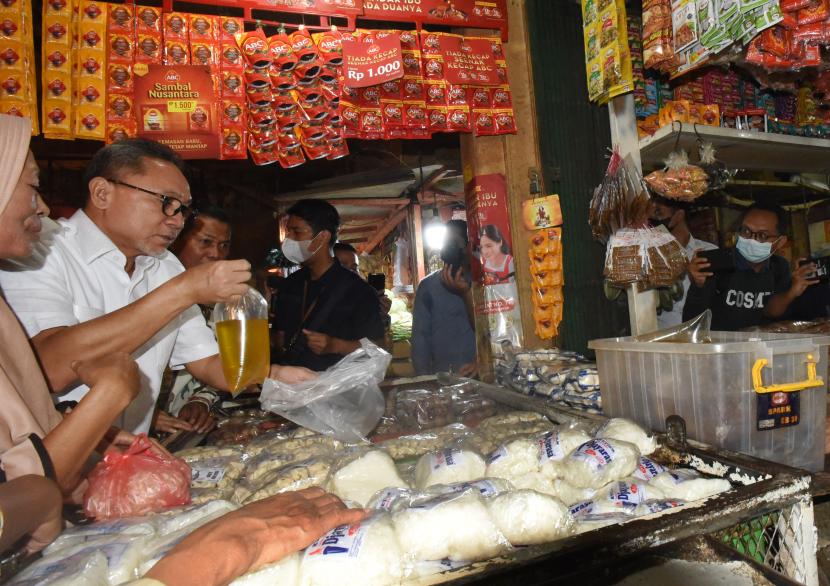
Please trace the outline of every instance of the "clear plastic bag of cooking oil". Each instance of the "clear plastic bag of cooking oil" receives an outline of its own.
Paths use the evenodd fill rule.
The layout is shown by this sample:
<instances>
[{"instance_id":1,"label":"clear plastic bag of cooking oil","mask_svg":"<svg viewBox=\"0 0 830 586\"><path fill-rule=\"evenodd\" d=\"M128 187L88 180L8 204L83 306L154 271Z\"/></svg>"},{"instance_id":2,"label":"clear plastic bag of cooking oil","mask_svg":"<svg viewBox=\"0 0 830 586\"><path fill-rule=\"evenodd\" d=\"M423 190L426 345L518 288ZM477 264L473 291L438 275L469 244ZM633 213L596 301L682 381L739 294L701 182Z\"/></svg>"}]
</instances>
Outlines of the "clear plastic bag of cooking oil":
<instances>
[{"instance_id":1,"label":"clear plastic bag of cooking oil","mask_svg":"<svg viewBox=\"0 0 830 586\"><path fill-rule=\"evenodd\" d=\"M229 390L235 395L251 385L263 382L269 373L270 365L270 349L267 302L257 290L249 287L248 292L235 301L228 303L217 303L214 309L213 315L223 371Z\"/></svg>"}]
</instances>

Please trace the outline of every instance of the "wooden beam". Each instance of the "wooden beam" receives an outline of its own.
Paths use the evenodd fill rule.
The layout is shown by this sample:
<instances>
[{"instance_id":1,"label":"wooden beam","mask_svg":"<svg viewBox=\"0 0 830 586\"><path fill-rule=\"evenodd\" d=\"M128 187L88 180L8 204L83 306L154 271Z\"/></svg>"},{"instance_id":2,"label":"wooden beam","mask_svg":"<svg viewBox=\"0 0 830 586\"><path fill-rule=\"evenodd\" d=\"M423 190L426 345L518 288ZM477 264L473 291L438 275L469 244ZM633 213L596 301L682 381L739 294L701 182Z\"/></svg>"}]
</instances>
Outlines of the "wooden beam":
<instances>
[{"instance_id":1,"label":"wooden beam","mask_svg":"<svg viewBox=\"0 0 830 586\"><path fill-rule=\"evenodd\" d=\"M358 222L364 224L370 224L374 222L382 222L389 216L385 215L365 215L365 212L361 213L357 212L357 213L344 214L340 213L341 223L345 224L349 222Z\"/></svg>"},{"instance_id":2,"label":"wooden beam","mask_svg":"<svg viewBox=\"0 0 830 586\"><path fill-rule=\"evenodd\" d=\"M387 219L387 221L380 226L375 234L370 238L368 242L361 247L361 253L369 253L395 228L407 217L407 209L401 209Z\"/></svg>"},{"instance_id":3,"label":"wooden beam","mask_svg":"<svg viewBox=\"0 0 830 586\"><path fill-rule=\"evenodd\" d=\"M411 207L413 233L410 244L414 255L416 274L415 285L419 284L422 279L426 276L426 272L424 256L423 227L422 216L422 206L416 204Z\"/></svg>"},{"instance_id":4,"label":"wooden beam","mask_svg":"<svg viewBox=\"0 0 830 586\"><path fill-rule=\"evenodd\" d=\"M346 198L342 199L333 198L325 200L334 206L343 205L365 207L397 206L399 207L407 205L410 201L405 198L361 198L357 199L353 198Z\"/></svg>"},{"instance_id":5,"label":"wooden beam","mask_svg":"<svg viewBox=\"0 0 830 586\"><path fill-rule=\"evenodd\" d=\"M368 224L364 226L347 226L343 227L339 230L339 234L349 234L362 233L372 231L376 228L376 224Z\"/></svg>"}]
</instances>

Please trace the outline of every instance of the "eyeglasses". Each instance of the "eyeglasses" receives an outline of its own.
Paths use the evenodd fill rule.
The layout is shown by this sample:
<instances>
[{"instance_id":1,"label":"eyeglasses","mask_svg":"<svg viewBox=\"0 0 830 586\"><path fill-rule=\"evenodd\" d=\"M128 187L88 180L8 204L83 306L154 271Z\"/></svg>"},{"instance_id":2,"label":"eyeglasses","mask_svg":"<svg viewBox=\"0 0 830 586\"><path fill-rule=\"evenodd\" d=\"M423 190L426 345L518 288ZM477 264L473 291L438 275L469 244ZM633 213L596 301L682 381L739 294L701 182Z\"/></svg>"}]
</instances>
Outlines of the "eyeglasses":
<instances>
[{"instance_id":1,"label":"eyeglasses","mask_svg":"<svg viewBox=\"0 0 830 586\"><path fill-rule=\"evenodd\" d=\"M738 235L747 239L753 239L759 242L771 242L777 240L780 236L776 234L770 234L765 231L754 232L747 227L742 225L738 230Z\"/></svg>"},{"instance_id":2,"label":"eyeglasses","mask_svg":"<svg viewBox=\"0 0 830 586\"><path fill-rule=\"evenodd\" d=\"M113 179L105 179L114 184L134 189L155 197L161 200L163 213L167 216L172 217L180 213L185 220L196 214L192 204L185 204L178 198L153 191L122 181Z\"/></svg>"}]
</instances>

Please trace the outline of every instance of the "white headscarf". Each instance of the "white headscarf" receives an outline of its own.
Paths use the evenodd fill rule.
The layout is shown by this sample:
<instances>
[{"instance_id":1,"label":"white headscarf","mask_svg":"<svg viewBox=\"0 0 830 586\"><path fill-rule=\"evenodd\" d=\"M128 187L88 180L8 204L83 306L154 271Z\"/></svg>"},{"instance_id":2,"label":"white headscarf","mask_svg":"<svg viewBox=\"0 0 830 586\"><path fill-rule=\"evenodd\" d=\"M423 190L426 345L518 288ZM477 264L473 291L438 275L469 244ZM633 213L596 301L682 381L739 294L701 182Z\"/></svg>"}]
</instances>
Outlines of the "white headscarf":
<instances>
[{"instance_id":1,"label":"white headscarf","mask_svg":"<svg viewBox=\"0 0 830 586\"><path fill-rule=\"evenodd\" d=\"M31 121L27 118L23 118L4 114L0 114L0 215L4 211L8 203L20 177L28 154L32 128Z\"/></svg>"}]
</instances>

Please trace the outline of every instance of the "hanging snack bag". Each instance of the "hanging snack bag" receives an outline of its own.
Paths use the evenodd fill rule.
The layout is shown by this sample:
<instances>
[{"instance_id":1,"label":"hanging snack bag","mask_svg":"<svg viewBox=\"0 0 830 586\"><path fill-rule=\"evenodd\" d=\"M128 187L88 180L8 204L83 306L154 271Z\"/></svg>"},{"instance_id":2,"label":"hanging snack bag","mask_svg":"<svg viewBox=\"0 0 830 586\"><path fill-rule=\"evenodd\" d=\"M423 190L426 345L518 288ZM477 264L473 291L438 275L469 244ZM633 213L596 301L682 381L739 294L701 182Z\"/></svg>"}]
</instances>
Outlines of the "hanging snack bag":
<instances>
[{"instance_id":1,"label":"hanging snack bag","mask_svg":"<svg viewBox=\"0 0 830 586\"><path fill-rule=\"evenodd\" d=\"M234 302L217 304L214 309L214 317L223 371L230 391L235 395L251 385L261 383L267 377L270 366L270 349L268 325L268 305L264 298L255 289L249 288L247 293Z\"/></svg>"}]
</instances>

